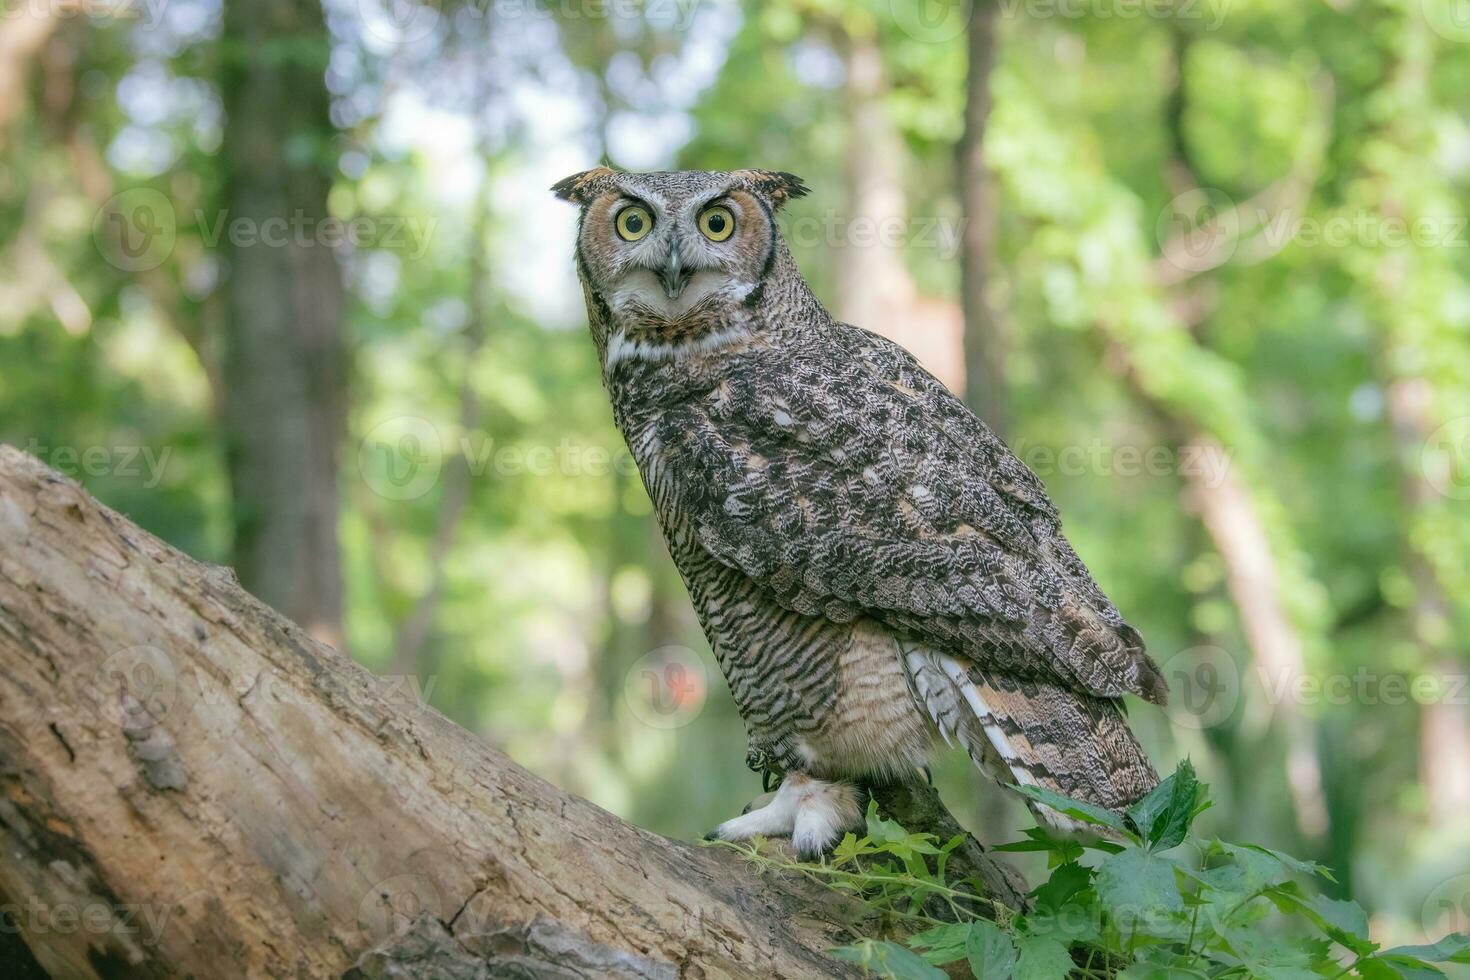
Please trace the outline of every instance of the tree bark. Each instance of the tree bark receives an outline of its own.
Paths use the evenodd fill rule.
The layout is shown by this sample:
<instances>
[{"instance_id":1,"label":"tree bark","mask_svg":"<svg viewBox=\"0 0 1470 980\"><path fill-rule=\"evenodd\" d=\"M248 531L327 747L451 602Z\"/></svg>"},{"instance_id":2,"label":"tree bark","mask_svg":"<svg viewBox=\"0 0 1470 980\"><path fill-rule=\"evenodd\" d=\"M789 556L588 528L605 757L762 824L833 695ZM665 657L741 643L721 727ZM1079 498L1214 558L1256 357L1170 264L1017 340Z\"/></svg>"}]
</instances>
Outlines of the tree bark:
<instances>
[{"instance_id":1,"label":"tree bark","mask_svg":"<svg viewBox=\"0 0 1470 980\"><path fill-rule=\"evenodd\" d=\"M338 450L345 427L346 358L341 329L343 288L335 255L321 234L334 160L328 98L323 78L330 50L318 0L229 0L225 4L221 83L228 118L220 154L225 192L218 220L227 264L222 413L234 502L234 562L247 589L325 641L341 647L342 588L338 539Z\"/></svg>"},{"instance_id":2,"label":"tree bark","mask_svg":"<svg viewBox=\"0 0 1470 980\"><path fill-rule=\"evenodd\" d=\"M991 276L996 267L996 207L995 182L986 160L983 143L992 106L990 79L996 59L999 5L992 0L982 0L975 7L967 27L968 58L964 128L957 150L956 175L962 205L961 302L964 317L965 403L1004 439L1009 421L1005 371L1005 359L1008 340L1003 308L994 298Z\"/></svg>"},{"instance_id":3,"label":"tree bark","mask_svg":"<svg viewBox=\"0 0 1470 980\"><path fill-rule=\"evenodd\" d=\"M756 876L734 851L695 847L644 832L539 779L423 704L405 687L371 674L244 592L228 570L192 561L99 504L68 480L17 450L0 446L0 871L1 953L17 932L43 969L57 977L265 976L324 977L802 977L851 975L823 952L844 939L845 900L804 881ZM931 791L912 787L889 791L896 817L946 832ZM959 855L996 887L991 898L1019 905L1015 881L975 847Z\"/></svg>"}]
</instances>

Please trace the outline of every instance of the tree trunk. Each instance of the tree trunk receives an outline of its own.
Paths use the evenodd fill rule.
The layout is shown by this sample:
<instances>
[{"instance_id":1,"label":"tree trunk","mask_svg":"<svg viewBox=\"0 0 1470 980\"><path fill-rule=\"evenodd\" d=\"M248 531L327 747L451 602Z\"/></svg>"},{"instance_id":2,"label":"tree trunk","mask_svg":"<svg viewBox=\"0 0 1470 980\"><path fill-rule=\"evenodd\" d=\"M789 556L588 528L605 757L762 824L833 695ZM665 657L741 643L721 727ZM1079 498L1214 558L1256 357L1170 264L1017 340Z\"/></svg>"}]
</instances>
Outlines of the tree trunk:
<instances>
[{"instance_id":1,"label":"tree trunk","mask_svg":"<svg viewBox=\"0 0 1470 980\"><path fill-rule=\"evenodd\" d=\"M835 244L838 281L836 311L838 318L894 340L912 353L923 366L954 391L962 392L966 383L960 310L950 301L921 295L905 263L904 252L907 247L937 247L941 238L924 218L912 220L902 181L905 152L902 139L883 105L886 84L879 45L873 37L845 34L840 37L846 70L845 105L849 144L845 181L847 208L843 238Z\"/></svg>"},{"instance_id":2,"label":"tree trunk","mask_svg":"<svg viewBox=\"0 0 1470 980\"><path fill-rule=\"evenodd\" d=\"M97 503L71 482L15 449L0 446L0 909L14 927L0 931L0 953L17 930L41 967L56 977L255 976L332 977L802 977L850 974L823 951L843 939L844 900L802 881L755 877L732 850L696 848L639 830L537 778L421 703L408 686L374 676L245 593L228 570L196 563ZM910 827L952 830L925 789L904 786L883 799ZM957 856L993 884L992 897L1014 905L1022 900L1012 878L972 847Z\"/></svg>"},{"instance_id":3,"label":"tree trunk","mask_svg":"<svg viewBox=\"0 0 1470 980\"><path fill-rule=\"evenodd\" d=\"M992 104L990 78L996 60L998 4L990 0L981 0L973 11L967 28L968 52L964 129L957 151L957 182L962 205L961 302L964 321L965 401L998 435L1006 436L1008 416L1004 362L1008 337L1002 307L995 300L990 278L997 265L995 261L996 218L995 183L985 158L983 143Z\"/></svg>"},{"instance_id":4,"label":"tree trunk","mask_svg":"<svg viewBox=\"0 0 1470 980\"><path fill-rule=\"evenodd\" d=\"M1470 807L1470 709L1461 698L1446 696L1453 687L1446 687L1419 707L1419 777L1425 791L1431 825L1437 828L1457 827ZM1417 516L1437 504L1438 492L1425 476L1422 459L1436 427L1433 387L1427 379L1404 375L1387 384L1386 406L1402 465L1401 490L1411 529ZM1453 634L1451 605L1432 560L1417 534L1407 534L1405 561L1415 597L1408 611L1413 640L1421 649L1423 672L1445 684L1465 672L1449 641Z\"/></svg>"},{"instance_id":5,"label":"tree trunk","mask_svg":"<svg viewBox=\"0 0 1470 980\"><path fill-rule=\"evenodd\" d=\"M9 124L21 113L26 101L25 84L31 62L60 24L56 4L26 5L14 9L0 8L0 151L4 151Z\"/></svg>"},{"instance_id":6,"label":"tree trunk","mask_svg":"<svg viewBox=\"0 0 1470 980\"><path fill-rule=\"evenodd\" d=\"M227 263L223 417L234 502L234 563L246 588L324 641L341 647L342 588L337 531L338 512L337 455L344 427L346 370L341 325L343 288L334 254L321 233L334 158L324 74L330 49L317 0L227 0L221 46L223 92L228 119L219 158L224 169L223 210L216 216Z\"/></svg>"}]
</instances>

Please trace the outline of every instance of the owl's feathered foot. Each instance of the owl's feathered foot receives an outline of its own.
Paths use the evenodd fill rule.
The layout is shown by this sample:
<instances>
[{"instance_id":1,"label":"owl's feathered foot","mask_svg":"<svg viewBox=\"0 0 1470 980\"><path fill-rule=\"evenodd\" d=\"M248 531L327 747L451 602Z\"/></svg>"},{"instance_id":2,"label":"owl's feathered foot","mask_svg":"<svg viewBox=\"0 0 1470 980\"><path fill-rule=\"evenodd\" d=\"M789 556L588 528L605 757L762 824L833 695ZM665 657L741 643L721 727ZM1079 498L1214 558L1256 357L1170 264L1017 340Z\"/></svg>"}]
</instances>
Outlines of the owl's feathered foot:
<instances>
[{"instance_id":1,"label":"owl's feathered foot","mask_svg":"<svg viewBox=\"0 0 1470 980\"><path fill-rule=\"evenodd\" d=\"M837 843L844 831L861 827L863 820L859 790L850 783L820 780L803 773L789 773L768 803L720 825L706 838L730 841L745 841L757 836L790 836L798 857L803 860L815 860Z\"/></svg>"}]
</instances>

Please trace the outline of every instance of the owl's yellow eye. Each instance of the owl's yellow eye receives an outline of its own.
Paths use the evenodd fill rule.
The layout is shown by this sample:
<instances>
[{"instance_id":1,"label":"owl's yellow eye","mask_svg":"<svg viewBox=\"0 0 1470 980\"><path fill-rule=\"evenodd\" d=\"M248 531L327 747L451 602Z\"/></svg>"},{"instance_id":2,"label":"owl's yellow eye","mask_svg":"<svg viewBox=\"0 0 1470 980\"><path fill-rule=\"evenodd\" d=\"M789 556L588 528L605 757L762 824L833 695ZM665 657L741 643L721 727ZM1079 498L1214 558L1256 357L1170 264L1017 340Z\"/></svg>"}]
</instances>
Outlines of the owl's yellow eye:
<instances>
[{"instance_id":1,"label":"owl's yellow eye","mask_svg":"<svg viewBox=\"0 0 1470 980\"><path fill-rule=\"evenodd\" d=\"M651 214L643 207L634 205L625 208L618 213L615 224L618 235L624 240L632 242L637 241L646 236L653 226L653 220Z\"/></svg>"},{"instance_id":2,"label":"owl's yellow eye","mask_svg":"<svg viewBox=\"0 0 1470 980\"><path fill-rule=\"evenodd\" d=\"M728 208L721 206L715 206L707 209L699 215L698 224L699 230L711 241L720 242L729 238L733 233L735 224L733 214Z\"/></svg>"}]
</instances>

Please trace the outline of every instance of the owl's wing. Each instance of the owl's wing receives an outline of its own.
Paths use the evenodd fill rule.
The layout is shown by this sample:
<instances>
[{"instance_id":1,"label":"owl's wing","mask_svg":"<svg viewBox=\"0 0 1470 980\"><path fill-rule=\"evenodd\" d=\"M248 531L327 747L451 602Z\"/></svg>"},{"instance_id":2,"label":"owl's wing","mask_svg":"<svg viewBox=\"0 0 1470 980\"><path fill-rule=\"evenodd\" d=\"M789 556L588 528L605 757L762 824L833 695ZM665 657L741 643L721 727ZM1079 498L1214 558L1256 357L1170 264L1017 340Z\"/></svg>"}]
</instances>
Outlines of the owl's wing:
<instances>
[{"instance_id":1,"label":"owl's wing","mask_svg":"<svg viewBox=\"0 0 1470 980\"><path fill-rule=\"evenodd\" d=\"M1130 692L1163 703L1167 686L1136 631L1126 624L1062 535L1057 512L1037 477L973 414L897 345L859 329L837 324L795 352L757 351L741 357L731 378L716 391L663 413L650 433L678 463L657 476L657 488L678 525L717 561L740 570L787 609L840 621L869 616L902 633L1008 675L1046 679L1082 693L1112 698Z\"/></svg>"}]
</instances>

